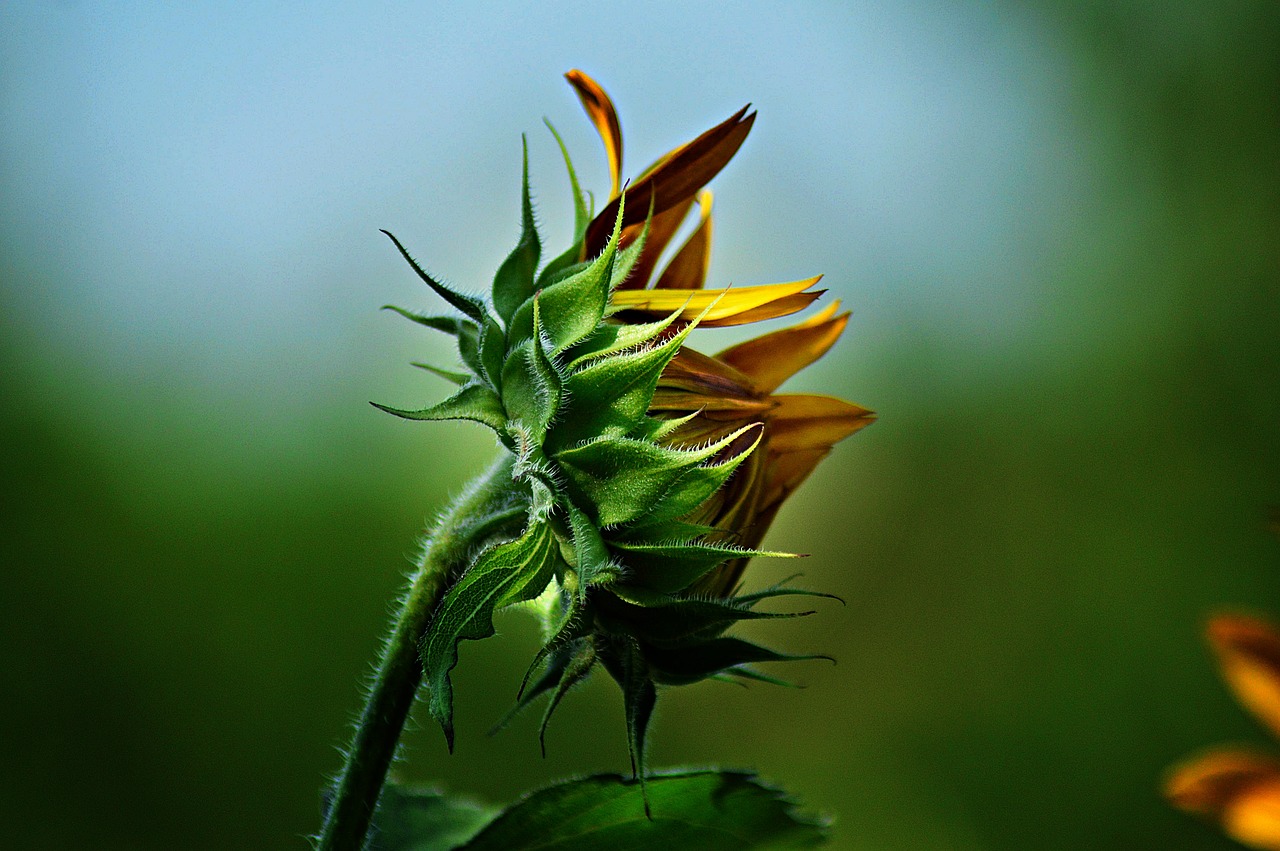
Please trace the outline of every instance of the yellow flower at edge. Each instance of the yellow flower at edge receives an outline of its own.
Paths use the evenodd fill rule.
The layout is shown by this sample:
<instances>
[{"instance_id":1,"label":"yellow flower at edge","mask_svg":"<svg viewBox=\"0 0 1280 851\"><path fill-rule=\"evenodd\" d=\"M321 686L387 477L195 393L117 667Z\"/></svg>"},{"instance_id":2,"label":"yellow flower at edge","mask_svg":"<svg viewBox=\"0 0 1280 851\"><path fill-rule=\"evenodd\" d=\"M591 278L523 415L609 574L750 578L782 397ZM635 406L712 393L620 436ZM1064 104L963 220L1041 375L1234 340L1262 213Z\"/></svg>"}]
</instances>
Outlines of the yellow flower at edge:
<instances>
[{"instance_id":1,"label":"yellow flower at edge","mask_svg":"<svg viewBox=\"0 0 1280 851\"><path fill-rule=\"evenodd\" d=\"M1175 766L1165 778L1164 794L1178 808L1217 820L1228 835L1251 848L1280 850L1280 759L1248 748L1217 747ZM1212 617L1206 628L1206 637L1216 656L1224 678L1240 702L1280 740L1280 633L1272 624L1257 618L1235 614Z\"/></svg>"}]
</instances>

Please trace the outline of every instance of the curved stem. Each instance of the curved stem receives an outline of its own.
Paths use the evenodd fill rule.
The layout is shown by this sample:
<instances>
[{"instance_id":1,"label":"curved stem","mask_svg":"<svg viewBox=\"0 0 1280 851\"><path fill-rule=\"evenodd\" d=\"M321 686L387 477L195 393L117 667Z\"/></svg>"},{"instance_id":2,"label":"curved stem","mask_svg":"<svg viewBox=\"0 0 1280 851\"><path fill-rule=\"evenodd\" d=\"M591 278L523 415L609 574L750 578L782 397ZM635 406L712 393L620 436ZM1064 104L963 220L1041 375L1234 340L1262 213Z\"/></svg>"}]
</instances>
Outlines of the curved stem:
<instances>
[{"instance_id":1,"label":"curved stem","mask_svg":"<svg viewBox=\"0 0 1280 851\"><path fill-rule=\"evenodd\" d=\"M513 498L509 455L476 480L440 519L425 543L419 567L413 575L400 610L384 648L333 795L317 845L319 851L359 851L364 848L371 820L402 732L424 674L418 648L450 579L463 567L472 549L523 519L524 509Z\"/></svg>"}]
</instances>

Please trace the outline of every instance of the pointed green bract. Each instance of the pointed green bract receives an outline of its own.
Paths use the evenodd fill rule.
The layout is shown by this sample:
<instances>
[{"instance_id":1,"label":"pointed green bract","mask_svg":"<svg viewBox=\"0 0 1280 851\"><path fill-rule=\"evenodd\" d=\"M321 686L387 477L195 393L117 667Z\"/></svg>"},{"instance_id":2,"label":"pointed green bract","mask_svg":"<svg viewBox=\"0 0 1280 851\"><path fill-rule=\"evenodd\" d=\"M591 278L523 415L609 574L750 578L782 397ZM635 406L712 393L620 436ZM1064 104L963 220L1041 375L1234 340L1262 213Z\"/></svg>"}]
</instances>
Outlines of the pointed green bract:
<instances>
[{"instance_id":1,"label":"pointed green bract","mask_svg":"<svg viewBox=\"0 0 1280 851\"><path fill-rule=\"evenodd\" d=\"M405 419L430 421L455 420L469 420L483 424L501 433L505 429L507 422L500 398L487 386L477 383L472 383L465 386L453 396L433 406L416 411L393 408L376 403L370 403L379 409Z\"/></svg>"},{"instance_id":2,"label":"pointed green bract","mask_svg":"<svg viewBox=\"0 0 1280 851\"><path fill-rule=\"evenodd\" d=\"M483 301L457 292L437 281L423 270L394 235L384 229L382 232L391 239L402 256L418 276L432 289L456 309L472 320L480 322L489 314Z\"/></svg>"},{"instance_id":3,"label":"pointed green bract","mask_svg":"<svg viewBox=\"0 0 1280 851\"><path fill-rule=\"evenodd\" d=\"M540 299L545 332L553 348L552 353L559 353L585 338L594 331L603 318L607 305L622 219L620 211L610 240L598 258L582 270L543 289Z\"/></svg>"},{"instance_id":4,"label":"pointed green bract","mask_svg":"<svg viewBox=\"0 0 1280 851\"><path fill-rule=\"evenodd\" d=\"M830 659L826 656L815 654L796 655L780 653L736 637L720 637L694 645L675 648L663 648L647 645L645 656L654 680L666 684L686 684L696 682L718 673L753 663Z\"/></svg>"},{"instance_id":5,"label":"pointed green bract","mask_svg":"<svg viewBox=\"0 0 1280 851\"><path fill-rule=\"evenodd\" d=\"M522 231L516 247L499 268L493 283L492 295L495 308L504 321L509 321L516 309L534 294L534 277L540 259L541 245L534 218L529 187L528 141L522 137L523 161L522 192Z\"/></svg>"}]
</instances>

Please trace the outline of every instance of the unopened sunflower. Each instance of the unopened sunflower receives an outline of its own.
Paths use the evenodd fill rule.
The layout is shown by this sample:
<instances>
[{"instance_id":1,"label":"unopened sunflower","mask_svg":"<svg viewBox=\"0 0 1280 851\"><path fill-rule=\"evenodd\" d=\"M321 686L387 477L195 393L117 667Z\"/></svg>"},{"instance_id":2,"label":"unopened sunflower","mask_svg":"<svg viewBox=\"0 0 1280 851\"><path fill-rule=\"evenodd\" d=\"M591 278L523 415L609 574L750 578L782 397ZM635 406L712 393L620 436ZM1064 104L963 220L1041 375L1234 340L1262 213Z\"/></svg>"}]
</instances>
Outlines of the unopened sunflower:
<instances>
[{"instance_id":1,"label":"unopened sunflower","mask_svg":"<svg viewBox=\"0 0 1280 851\"><path fill-rule=\"evenodd\" d=\"M738 621L783 616L755 610L763 599L807 592L784 586L738 594L743 568L755 556L786 556L758 549L780 506L838 441L872 422L870 411L829 396L774 394L789 377L825 354L848 323L836 304L800 323L706 356L688 347L690 331L773 319L803 311L821 296L817 278L757 286L706 288L713 202L703 188L737 152L755 120L746 108L661 159L624 187L622 138L616 112L602 88L580 71L567 74L604 142L613 186L604 208L592 215L565 152L576 216L573 244L545 264L530 201L526 152L521 240L497 272L488 300L457 293L430 276L395 242L418 276L457 310L458 316L431 316L393 308L414 321L456 336L461 367L433 370L459 385L452 397L422 410L383 409L414 420L470 419L493 429L503 450L473 502L470 539L487 543L449 572L421 644L421 665L430 690L429 708L453 746L451 679L459 641L490 636L496 609L537 599L546 622L546 642L532 663L516 708L549 692L547 718L567 690L600 665L622 686L633 767L643 780L646 730L658 687L717 678L773 679L753 665L796 658L726 634ZM658 261L697 205L692 233L660 270Z\"/></svg>"}]
</instances>

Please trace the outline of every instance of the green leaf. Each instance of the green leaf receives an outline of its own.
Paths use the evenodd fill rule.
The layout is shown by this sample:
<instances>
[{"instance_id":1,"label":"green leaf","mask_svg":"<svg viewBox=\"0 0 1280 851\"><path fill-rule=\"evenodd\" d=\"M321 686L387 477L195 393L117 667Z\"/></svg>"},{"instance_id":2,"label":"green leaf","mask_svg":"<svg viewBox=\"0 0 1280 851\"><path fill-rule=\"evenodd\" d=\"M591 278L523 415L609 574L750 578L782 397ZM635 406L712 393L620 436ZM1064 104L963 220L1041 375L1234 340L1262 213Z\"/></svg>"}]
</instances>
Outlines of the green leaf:
<instances>
[{"instance_id":1,"label":"green leaf","mask_svg":"<svg viewBox=\"0 0 1280 851\"><path fill-rule=\"evenodd\" d=\"M373 821L374 831L370 840L369 851L436 851L458 847L468 841L500 812L500 808L483 805L427 787L405 786L389 783L383 789Z\"/></svg>"},{"instance_id":2,"label":"green leaf","mask_svg":"<svg viewBox=\"0 0 1280 851\"><path fill-rule=\"evenodd\" d=\"M610 239L598 258L580 271L545 288L540 296L543 327L552 347L552 354L558 353L587 337L602 320L607 305L613 266L620 234L620 216Z\"/></svg>"},{"instance_id":3,"label":"green leaf","mask_svg":"<svg viewBox=\"0 0 1280 851\"><path fill-rule=\"evenodd\" d=\"M590 587L608 582L618 576L618 569L612 562L600 531L581 510L569 503L567 510L570 520L576 564L573 566L578 578L578 595L584 597Z\"/></svg>"},{"instance_id":4,"label":"green leaf","mask_svg":"<svg viewBox=\"0 0 1280 851\"><path fill-rule=\"evenodd\" d=\"M617 354L652 342L678 318L685 308L681 307L664 319L652 323L632 324L609 323L601 324L593 334L572 350L572 359L566 368L571 372L576 371L595 359Z\"/></svg>"},{"instance_id":5,"label":"green leaf","mask_svg":"<svg viewBox=\"0 0 1280 851\"><path fill-rule=\"evenodd\" d=\"M457 664L457 645L464 640L478 640L494 635L492 616L495 611L506 605L534 598L543 591L552 576L558 557L555 539L546 523L533 523L519 539L489 549L482 553L445 595L437 609L422 645L423 677L430 686L429 711L442 727L451 751L453 746L452 690L449 673Z\"/></svg>"},{"instance_id":6,"label":"green leaf","mask_svg":"<svg viewBox=\"0 0 1280 851\"><path fill-rule=\"evenodd\" d=\"M534 276L540 259L541 247L532 208L530 195L527 140L522 136L523 162L522 191L522 231L516 247L499 268L495 276L492 292L494 306L504 322L508 321L522 303L534 294Z\"/></svg>"},{"instance_id":7,"label":"green leaf","mask_svg":"<svg viewBox=\"0 0 1280 851\"><path fill-rule=\"evenodd\" d=\"M476 381L465 386L454 395L436 405L416 411L393 408L376 403L370 403L381 410L406 419L430 421L453 420L469 420L484 424L500 434L505 430L507 423L501 400L490 388Z\"/></svg>"},{"instance_id":8,"label":"green leaf","mask_svg":"<svg viewBox=\"0 0 1280 851\"><path fill-rule=\"evenodd\" d=\"M545 710L539 728L539 743L542 756L546 756L545 736L550 721L561 700L573 687L587 678L596 662L594 643L588 639L576 643L572 646L567 664L565 667Z\"/></svg>"},{"instance_id":9,"label":"green leaf","mask_svg":"<svg viewBox=\"0 0 1280 851\"><path fill-rule=\"evenodd\" d=\"M477 298L456 292L437 281L422 269L393 234L385 229L381 231L391 239L402 256L407 261L418 276L432 289L454 307L471 319L480 322L489 315L484 302Z\"/></svg>"},{"instance_id":10,"label":"green leaf","mask_svg":"<svg viewBox=\"0 0 1280 851\"><path fill-rule=\"evenodd\" d=\"M729 851L817 847L827 840L827 821L801 814L792 798L747 772L704 770L654 775L646 783L653 819L646 818L640 784L614 775L598 775L564 782L528 795L511 806L459 851L646 851L650 849Z\"/></svg>"}]
</instances>

